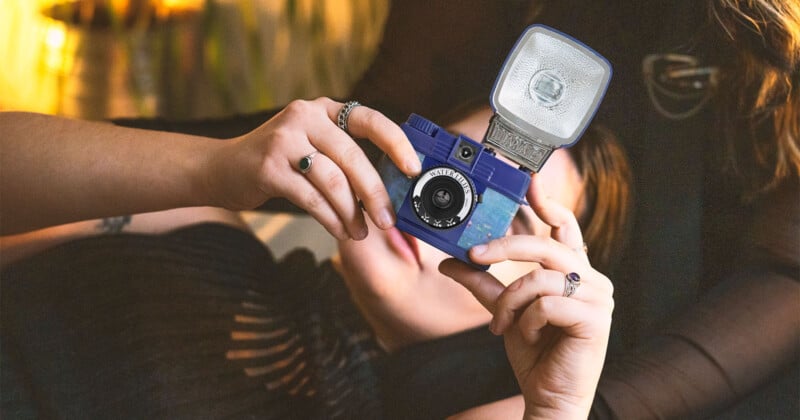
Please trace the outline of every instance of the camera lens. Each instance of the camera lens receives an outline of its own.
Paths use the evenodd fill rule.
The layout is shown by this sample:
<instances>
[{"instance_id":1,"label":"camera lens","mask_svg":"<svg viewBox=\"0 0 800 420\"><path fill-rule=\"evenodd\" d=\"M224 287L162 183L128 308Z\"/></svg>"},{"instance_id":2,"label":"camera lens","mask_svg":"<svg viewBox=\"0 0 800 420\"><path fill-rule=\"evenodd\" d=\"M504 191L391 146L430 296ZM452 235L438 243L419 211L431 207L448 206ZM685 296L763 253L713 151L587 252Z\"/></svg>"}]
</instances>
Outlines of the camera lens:
<instances>
[{"instance_id":1,"label":"camera lens","mask_svg":"<svg viewBox=\"0 0 800 420\"><path fill-rule=\"evenodd\" d=\"M436 207L440 209L446 209L450 207L453 202L453 198L452 194L448 189L443 188L434 192L432 196L432 204Z\"/></svg>"},{"instance_id":2,"label":"camera lens","mask_svg":"<svg viewBox=\"0 0 800 420\"><path fill-rule=\"evenodd\" d=\"M432 179L423 189L421 196L423 204L431 215L435 218L440 220L451 218L457 215L464 201L464 192L458 183L452 178L441 176Z\"/></svg>"},{"instance_id":3,"label":"camera lens","mask_svg":"<svg viewBox=\"0 0 800 420\"><path fill-rule=\"evenodd\" d=\"M429 170L421 175L414 188L413 197L413 203L416 214L427 224L436 228L450 228L458 225L465 220L471 211L474 203L474 191L471 181L463 174L457 170L447 167L438 167Z\"/></svg>"}]
</instances>

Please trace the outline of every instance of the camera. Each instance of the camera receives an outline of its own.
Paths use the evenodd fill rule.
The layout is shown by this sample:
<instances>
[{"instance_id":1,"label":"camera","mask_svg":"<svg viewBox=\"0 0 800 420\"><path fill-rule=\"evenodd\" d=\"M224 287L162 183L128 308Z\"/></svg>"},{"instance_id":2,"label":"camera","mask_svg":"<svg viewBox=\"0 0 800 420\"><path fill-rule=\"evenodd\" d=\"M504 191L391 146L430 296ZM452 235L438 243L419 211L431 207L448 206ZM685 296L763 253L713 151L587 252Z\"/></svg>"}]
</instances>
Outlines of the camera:
<instances>
[{"instance_id":1,"label":"camera","mask_svg":"<svg viewBox=\"0 0 800 420\"><path fill-rule=\"evenodd\" d=\"M604 57L572 37L543 25L532 25L523 32L508 56L495 82L489 101L494 113L482 144L463 136L455 136L419 115L412 114L401 127L411 142L422 164L422 174L413 179L406 178L385 156L378 164L378 170L388 191L397 215L397 227L463 261L485 270L489 266L480 266L470 261L467 252L471 247L504 236L520 205L524 205L531 172L539 171L555 149L572 145L578 140L594 116L610 82L611 65ZM502 161L495 155L496 151L520 166L514 167Z\"/></svg>"},{"instance_id":2,"label":"camera","mask_svg":"<svg viewBox=\"0 0 800 420\"><path fill-rule=\"evenodd\" d=\"M489 266L478 266L470 261L467 252L471 247L504 236L525 196L530 180L530 174L525 168L516 168L499 159L492 150L463 135L455 136L428 120L413 113L401 127L411 142L422 164L422 171L418 177L409 180L386 156L379 161L378 168L397 215L396 227L434 246L459 259L485 270Z\"/></svg>"}]
</instances>

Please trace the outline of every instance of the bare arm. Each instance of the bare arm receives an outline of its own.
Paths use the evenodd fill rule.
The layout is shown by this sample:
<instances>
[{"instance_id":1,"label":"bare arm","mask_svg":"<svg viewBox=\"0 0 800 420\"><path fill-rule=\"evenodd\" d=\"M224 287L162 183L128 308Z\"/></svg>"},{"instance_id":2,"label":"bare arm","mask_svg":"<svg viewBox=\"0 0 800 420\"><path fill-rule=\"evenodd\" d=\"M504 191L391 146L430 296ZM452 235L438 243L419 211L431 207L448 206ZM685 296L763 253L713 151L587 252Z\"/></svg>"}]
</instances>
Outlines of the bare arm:
<instances>
[{"instance_id":1,"label":"bare arm","mask_svg":"<svg viewBox=\"0 0 800 420\"><path fill-rule=\"evenodd\" d=\"M16 233L52 225L92 218L206 204L212 204L202 176L210 152L224 144L217 140L186 135L118 127L110 124L75 120L29 113L8 112L0 114L0 220L0 234Z\"/></svg>"},{"instance_id":2,"label":"bare arm","mask_svg":"<svg viewBox=\"0 0 800 420\"><path fill-rule=\"evenodd\" d=\"M362 202L367 214L381 228L392 227L394 220L390 200L377 172L358 145L335 122L342 104L327 98L320 98L312 101L294 101L264 124L244 135L224 141L182 134L143 130L28 113L0 113L0 234L5 235L78 220L191 206L215 206L235 210L254 208L271 198L283 197L307 211L333 235L341 239L366 237L367 227L358 201ZM348 123L350 134L373 141L408 175L419 173L420 161L400 127L375 110L359 106L352 111ZM316 151L314 171L302 175L297 168L299 159Z\"/></svg>"}]
</instances>

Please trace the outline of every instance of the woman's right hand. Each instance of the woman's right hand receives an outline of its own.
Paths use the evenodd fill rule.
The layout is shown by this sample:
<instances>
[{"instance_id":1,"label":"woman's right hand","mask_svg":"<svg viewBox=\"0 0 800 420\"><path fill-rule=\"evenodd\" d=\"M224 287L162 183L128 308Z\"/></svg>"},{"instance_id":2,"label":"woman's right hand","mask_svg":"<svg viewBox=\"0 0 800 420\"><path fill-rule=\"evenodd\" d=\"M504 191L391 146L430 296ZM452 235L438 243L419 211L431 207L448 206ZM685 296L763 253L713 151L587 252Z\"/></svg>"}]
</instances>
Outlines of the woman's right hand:
<instances>
[{"instance_id":1,"label":"woman's right hand","mask_svg":"<svg viewBox=\"0 0 800 420\"><path fill-rule=\"evenodd\" d=\"M210 192L212 203L233 210L251 209L272 198L283 197L305 210L338 239L364 239L368 231L359 201L376 226L385 229L394 225L395 217L387 192L377 171L351 136L336 125L337 117L344 104L324 97L311 101L295 100L274 117L253 131L224 143L208 162L206 185ZM356 106L351 112L347 121L348 131L355 137L368 139L382 149L403 172L412 177L420 171L420 162L412 146L399 126L377 111L364 106ZM304 174L299 171L298 164L301 158L315 152L312 169Z\"/></svg>"},{"instance_id":2,"label":"woman's right hand","mask_svg":"<svg viewBox=\"0 0 800 420\"><path fill-rule=\"evenodd\" d=\"M537 215L552 228L550 238L530 235L513 235L494 240L483 246L471 249L470 258L478 264L492 264L507 260L537 262L542 266L516 280L507 287L489 273L475 269L454 259L444 260L439 269L468 289L493 315L490 328L495 334L503 335L507 354L523 395L525 404L525 418L587 418L605 358L613 308L613 285L607 277L592 267L583 248L583 237L573 212L547 197L535 174L527 198ZM579 273L578 286L567 294L567 274Z\"/></svg>"}]
</instances>

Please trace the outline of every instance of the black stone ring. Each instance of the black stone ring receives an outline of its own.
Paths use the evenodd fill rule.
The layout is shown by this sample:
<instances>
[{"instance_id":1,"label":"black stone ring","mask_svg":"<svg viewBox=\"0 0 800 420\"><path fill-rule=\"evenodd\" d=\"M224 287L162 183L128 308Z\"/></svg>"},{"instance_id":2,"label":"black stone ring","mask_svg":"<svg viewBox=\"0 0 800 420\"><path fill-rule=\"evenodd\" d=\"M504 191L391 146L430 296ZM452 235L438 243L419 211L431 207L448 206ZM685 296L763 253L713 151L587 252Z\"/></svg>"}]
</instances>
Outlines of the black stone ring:
<instances>
[{"instance_id":1,"label":"black stone ring","mask_svg":"<svg viewBox=\"0 0 800 420\"><path fill-rule=\"evenodd\" d=\"M298 164L298 168L301 173L305 174L309 172L311 168L313 162L313 158L319 151L315 151L305 156L299 160Z\"/></svg>"}]
</instances>

